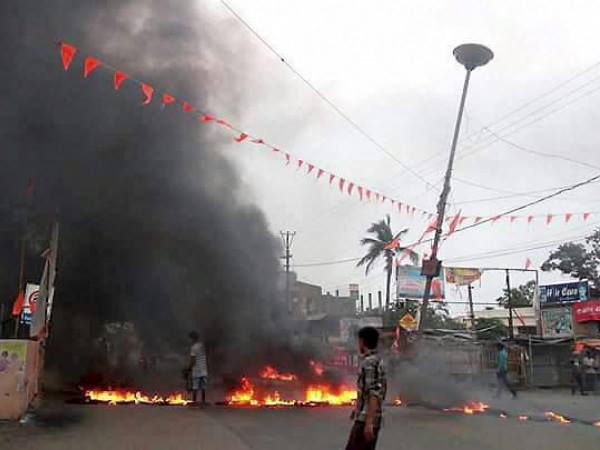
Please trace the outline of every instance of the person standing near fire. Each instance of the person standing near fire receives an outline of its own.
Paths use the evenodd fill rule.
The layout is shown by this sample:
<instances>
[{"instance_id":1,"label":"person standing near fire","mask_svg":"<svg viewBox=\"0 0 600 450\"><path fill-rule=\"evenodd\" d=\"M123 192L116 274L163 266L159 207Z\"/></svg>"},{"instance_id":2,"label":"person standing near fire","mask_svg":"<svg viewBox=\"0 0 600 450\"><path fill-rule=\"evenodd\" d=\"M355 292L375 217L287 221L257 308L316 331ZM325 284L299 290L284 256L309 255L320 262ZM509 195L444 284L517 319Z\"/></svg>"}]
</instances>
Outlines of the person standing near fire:
<instances>
[{"instance_id":1,"label":"person standing near fire","mask_svg":"<svg viewBox=\"0 0 600 450\"><path fill-rule=\"evenodd\" d=\"M358 345L362 360L360 364L357 382L357 396L356 405L352 415L354 422L345 450L375 450L382 421L383 407L387 386L387 381L382 359L377 350L379 335L378 331L372 327L364 327L358 331Z\"/></svg>"},{"instance_id":2,"label":"person standing near fire","mask_svg":"<svg viewBox=\"0 0 600 450\"><path fill-rule=\"evenodd\" d=\"M515 389L511 385L508 380L508 349L503 343L499 343L496 363L497 365L496 371L497 379L497 389L495 397L499 397L503 389L510 391L513 396L513 398L517 396Z\"/></svg>"},{"instance_id":3,"label":"person standing near fire","mask_svg":"<svg viewBox=\"0 0 600 450\"><path fill-rule=\"evenodd\" d=\"M192 393L192 400L195 405L197 402L198 390L201 394L201 399L200 404L205 407L206 403L206 391L208 378L207 361L205 347L203 343L199 338L199 334L195 331L193 331L188 334L192 344L190 350L190 359L188 368L188 372L190 379L190 386Z\"/></svg>"}]
</instances>

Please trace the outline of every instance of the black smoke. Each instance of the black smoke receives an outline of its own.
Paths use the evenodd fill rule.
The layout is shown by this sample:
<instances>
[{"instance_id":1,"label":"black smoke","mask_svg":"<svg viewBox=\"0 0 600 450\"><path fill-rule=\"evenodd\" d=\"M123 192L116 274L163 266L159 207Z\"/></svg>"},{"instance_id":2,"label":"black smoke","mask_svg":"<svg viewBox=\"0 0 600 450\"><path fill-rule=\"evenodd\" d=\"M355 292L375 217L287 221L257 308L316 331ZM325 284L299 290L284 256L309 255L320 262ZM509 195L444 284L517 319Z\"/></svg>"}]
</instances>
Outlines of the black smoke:
<instances>
[{"instance_id":1,"label":"black smoke","mask_svg":"<svg viewBox=\"0 0 600 450\"><path fill-rule=\"evenodd\" d=\"M85 80L81 73L83 58L88 53L196 105L236 115L244 72L251 68L251 51L235 25L198 9L196 2L177 0L111 0L99 1L64 0L8 0L0 2L0 86L1 200L0 296L7 306L16 293L18 242L24 221L45 224L56 215L61 225L57 288L47 363L73 375L89 370L92 343L107 322L133 321L147 349L185 349L187 332L197 328L206 340L214 369L227 373L243 372L259 361L292 358L278 284L280 243L269 233L265 218L257 208L243 200L244 190L231 163L223 155L230 137L201 124L172 105L164 111L156 100L144 108L139 87L126 81L118 93L113 90L111 73L100 68ZM80 48L69 72L63 71L56 43L62 39ZM34 282L38 276L35 242L29 242L27 277ZM24 193L29 177L35 181L35 193L28 206Z\"/></svg>"}]
</instances>

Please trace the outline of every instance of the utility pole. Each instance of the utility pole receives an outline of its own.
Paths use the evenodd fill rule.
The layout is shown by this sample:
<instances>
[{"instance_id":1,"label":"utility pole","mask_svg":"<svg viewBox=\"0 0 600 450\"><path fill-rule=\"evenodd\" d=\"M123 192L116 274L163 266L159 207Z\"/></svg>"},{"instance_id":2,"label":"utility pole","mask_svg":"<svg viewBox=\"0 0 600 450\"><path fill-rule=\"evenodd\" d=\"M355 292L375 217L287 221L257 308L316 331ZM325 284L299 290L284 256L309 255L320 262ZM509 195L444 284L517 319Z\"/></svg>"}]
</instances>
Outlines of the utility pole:
<instances>
[{"instance_id":1,"label":"utility pole","mask_svg":"<svg viewBox=\"0 0 600 450\"><path fill-rule=\"evenodd\" d=\"M509 313L508 322L509 332L509 336L511 339L514 338L513 323L512 299L510 280L509 269L506 269L506 275L507 297L507 301Z\"/></svg>"},{"instance_id":2,"label":"utility pole","mask_svg":"<svg viewBox=\"0 0 600 450\"><path fill-rule=\"evenodd\" d=\"M291 253L291 248L293 241L296 232L288 231L280 232L284 246L285 254L281 258L285 260L285 264L284 264L286 276L285 275L286 287L286 301L289 313L292 311L291 299L290 280L290 263L293 256Z\"/></svg>"},{"instance_id":3,"label":"utility pole","mask_svg":"<svg viewBox=\"0 0 600 450\"><path fill-rule=\"evenodd\" d=\"M471 329L475 329L475 317L473 303L472 292L472 288L473 290L472 284L468 283L468 296L470 313Z\"/></svg>"},{"instance_id":4,"label":"utility pole","mask_svg":"<svg viewBox=\"0 0 600 450\"><path fill-rule=\"evenodd\" d=\"M430 258L423 262L422 271L422 275L426 276L426 281L421 309L421 317L418 327L419 334L423 331L425 324L426 313L432 285L433 279L439 275L441 270L441 261L437 260L437 255L443 226L447 199L450 192L450 183L463 113L470 79L471 73L475 68L487 64L493 57L492 51L486 47L478 44L464 44L454 49L453 53L457 61L465 67L466 71L451 147L443 186L437 206L437 214L434 237L431 250Z\"/></svg>"}]
</instances>

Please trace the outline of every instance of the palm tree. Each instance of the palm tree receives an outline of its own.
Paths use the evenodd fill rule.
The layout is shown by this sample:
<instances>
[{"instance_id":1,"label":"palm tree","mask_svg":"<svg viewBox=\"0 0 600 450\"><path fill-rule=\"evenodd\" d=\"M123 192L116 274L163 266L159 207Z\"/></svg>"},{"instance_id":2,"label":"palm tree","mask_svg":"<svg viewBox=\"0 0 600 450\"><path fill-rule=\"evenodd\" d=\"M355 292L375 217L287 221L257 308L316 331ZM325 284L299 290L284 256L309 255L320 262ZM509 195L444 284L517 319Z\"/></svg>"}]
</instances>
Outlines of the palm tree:
<instances>
[{"instance_id":1,"label":"palm tree","mask_svg":"<svg viewBox=\"0 0 600 450\"><path fill-rule=\"evenodd\" d=\"M385 259L385 269L387 273L386 292L386 309L389 309L390 303L390 289L394 257L397 253L408 252L410 258L416 265L418 262L418 255L409 248L401 247L399 243L400 238L408 232L407 228L395 234L391 231L391 217L387 214L385 219L373 223L366 231L374 236L361 239L360 244L368 247L367 253L357 262L357 267L365 265L365 274L369 273L374 263L381 258Z\"/></svg>"}]
</instances>

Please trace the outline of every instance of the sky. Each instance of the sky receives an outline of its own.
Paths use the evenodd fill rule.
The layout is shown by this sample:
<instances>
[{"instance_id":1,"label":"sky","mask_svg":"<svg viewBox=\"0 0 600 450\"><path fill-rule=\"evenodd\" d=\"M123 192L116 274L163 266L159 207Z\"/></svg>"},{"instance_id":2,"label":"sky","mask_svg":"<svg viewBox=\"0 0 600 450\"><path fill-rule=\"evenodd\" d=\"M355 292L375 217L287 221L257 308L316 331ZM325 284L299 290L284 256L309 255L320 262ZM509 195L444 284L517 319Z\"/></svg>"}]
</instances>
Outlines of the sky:
<instances>
[{"instance_id":1,"label":"sky","mask_svg":"<svg viewBox=\"0 0 600 450\"><path fill-rule=\"evenodd\" d=\"M468 216L492 216L552 192L556 188L582 181L600 172L599 139L600 50L595 43L600 6L586 1L523 1L484 2L477 0L456 2L383 0L375 2L328 0L279 1L273 0L227 0L228 4L294 68L395 158L389 156L358 132L283 63L217 0L206 4L215 21L239 28L239 38L251 42L253 65L240 75L244 88L236 109L217 91L210 98L211 109L226 114L243 129L306 161L424 210L435 211L447 160L465 70L452 58L453 47L466 42L482 43L492 49L496 57L486 66L473 71L457 154L448 211ZM359 283L364 294L385 288L383 267L377 265L368 276L352 262L319 265L363 255L359 241L370 224L390 213L394 230L408 229L404 243L416 241L429 222L424 217L400 214L389 205L360 202L356 196L341 195L336 187L285 164L283 158L252 145L231 143L220 148L237 166L245 186L245 199L263 209L273 234L285 229L297 232L292 248L294 267L302 280L322 285L325 290L347 292L348 283ZM448 266L523 268L528 257L537 268L558 243L587 235L600 223L599 191L597 182L521 211L520 215L541 215L531 222L502 220L453 235L443 243L439 256ZM474 290L475 303L491 302L502 293L504 273L488 271ZM451 301L466 302L466 292L447 285L447 296ZM541 284L566 280L560 273L540 273ZM511 281L516 286L532 276L515 273ZM463 314L467 306L452 304L452 313ZM539 151L569 159L573 161L540 155ZM567 224L564 218L566 212L576 213ZM549 225L544 217L547 213L555 214ZM225 62L235 71L236 60ZM582 212L593 212L584 222Z\"/></svg>"}]
</instances>

